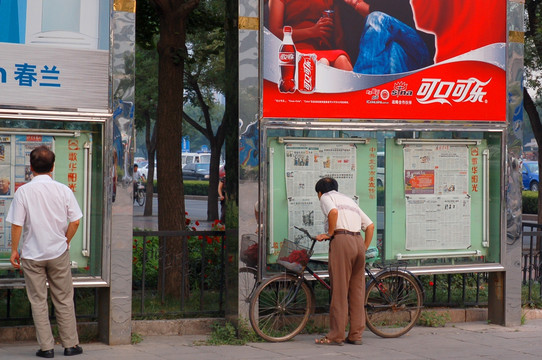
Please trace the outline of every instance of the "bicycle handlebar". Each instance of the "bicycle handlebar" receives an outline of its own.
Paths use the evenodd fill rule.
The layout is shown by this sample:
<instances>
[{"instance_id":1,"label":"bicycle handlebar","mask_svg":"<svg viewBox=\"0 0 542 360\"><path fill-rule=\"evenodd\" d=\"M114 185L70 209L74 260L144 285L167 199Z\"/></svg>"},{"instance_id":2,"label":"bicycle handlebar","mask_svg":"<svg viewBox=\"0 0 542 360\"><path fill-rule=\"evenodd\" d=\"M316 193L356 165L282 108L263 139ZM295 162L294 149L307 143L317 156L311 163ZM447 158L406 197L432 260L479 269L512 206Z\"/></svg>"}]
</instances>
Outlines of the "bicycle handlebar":
<instances>
[{"instance_id":1,"label":"bicycle handlebar","mask_svg":"<svg viewBox=\"0 0 542 360\"><path fill-rule=\"evenodd\" d=\"M293 227L302 232L311 239L314 240L316 240L316 238L312 236L311 235L306 229L295 226Z\"/></svg>"}]
</instances>

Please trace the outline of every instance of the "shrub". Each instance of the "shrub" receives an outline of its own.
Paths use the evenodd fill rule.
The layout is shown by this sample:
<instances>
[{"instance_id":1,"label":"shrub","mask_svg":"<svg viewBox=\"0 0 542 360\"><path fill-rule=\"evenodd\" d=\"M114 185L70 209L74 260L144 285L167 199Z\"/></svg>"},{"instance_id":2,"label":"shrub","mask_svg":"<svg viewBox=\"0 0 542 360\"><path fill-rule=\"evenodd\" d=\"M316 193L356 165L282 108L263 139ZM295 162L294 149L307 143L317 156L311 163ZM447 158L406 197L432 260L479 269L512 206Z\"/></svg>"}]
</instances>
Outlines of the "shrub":
<instances>
[{"instance_id":1,"label":"shrub","mask_svg":"<svg viewBox=\"0 0 542 360\"><path fill-rule=\"evenodd\" d=\"M209 182L207 181L190 180L186 180L183 182L184 186L184 191L185 195L208 195L209 191Z\"/></svg>"},{"instance_id":2,"label":"shrub","mask_svg":"<svg viewBox=\"0 0 542 360\"><path fill-rule=\"evenodd\" d=\"M208 195L208 191L209 183L208 181L188 180L185 180L183 181L184 187L184 191L185 195ZM157 180L155 178L153 186L154 190L154 194L158 192L157 184Z\"/></svg>"},{"instance_id":3,"label":"shrub","mask_svg":"<svg viewBox=\"0 0 542 360\"><path fill-rule=\"evenodd\" d=\"M187 254L188 258L189 279L190 289L219 289L221 284L223 272L222 255L222 248L223 244L221 236L190 236L188 239L188 250ZM158 285L159 267L160 256L159 251L159 237L148 237L144 239L136 236L133 240L133 289L140 289L142 285L143 261L143 248L145 245L145 287L148 288L156 289ZM187 217L186 220L188 229L197 231L198 222L192 223L191 219ZM224 226L216 219L211 230L217 231L224 230Z\"/></svg>"},{"instance_id":4,"label":"shrub","mask_svg":"<svg viewBox=\"0 0 542 360\"><path fill-rule=\"evenodd\" d=\"M522 193L523 207L522 206L523 213L528 214L538 214L538 192L532 191L523 191Z\"/></svg>"}]
</instances>

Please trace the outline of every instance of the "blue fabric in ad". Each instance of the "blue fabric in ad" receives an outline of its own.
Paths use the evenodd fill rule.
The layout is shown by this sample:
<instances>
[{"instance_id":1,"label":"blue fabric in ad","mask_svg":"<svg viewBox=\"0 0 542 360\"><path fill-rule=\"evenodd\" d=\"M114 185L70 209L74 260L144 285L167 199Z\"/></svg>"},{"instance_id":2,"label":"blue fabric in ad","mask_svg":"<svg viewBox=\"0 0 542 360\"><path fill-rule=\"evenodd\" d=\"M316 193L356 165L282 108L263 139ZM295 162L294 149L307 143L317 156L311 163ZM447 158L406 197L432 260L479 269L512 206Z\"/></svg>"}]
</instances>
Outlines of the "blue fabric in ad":
<instances>
[{"instance_id":1,"label":"blue fabric in ad","mask_svg":"<svg viewBox=\"0 0 542 360\"><path fill-rule=\"evenodd\" d=\"M432 64L432 60L425 44L415 30L393 17L381 12L372 12L367 17L365 26L360 39L358 57L354 67L353 71L357 73L370 74L390 74L406 72L418 69Z\"/></svg>"}]
</instances>

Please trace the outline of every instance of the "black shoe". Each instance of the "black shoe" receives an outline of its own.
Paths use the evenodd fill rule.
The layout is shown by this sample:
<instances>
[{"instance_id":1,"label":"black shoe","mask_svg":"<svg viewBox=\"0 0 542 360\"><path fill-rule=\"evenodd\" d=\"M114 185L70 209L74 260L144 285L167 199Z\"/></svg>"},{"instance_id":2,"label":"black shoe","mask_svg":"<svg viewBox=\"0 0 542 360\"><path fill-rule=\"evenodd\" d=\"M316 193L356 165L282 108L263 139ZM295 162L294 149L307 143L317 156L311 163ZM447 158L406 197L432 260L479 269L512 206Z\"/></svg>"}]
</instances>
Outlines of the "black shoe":
<instances>
[{"instance_id":1,"label":"black shoe","mask_svg":"<svg viewBox=\"0 0 542 360\"><path fill-rule=\"evenodd\" d=\"M69 356L78 355L83 353L83 349L80 346L76 345L76 346L64 349L64 356Z\"/></svg>"},{"instance_id":2,"label":"black shoe","mask_svg":"<svg viewBox=\"0 0 542 360\"><path fill-rule=\"evenodd\" d=\"M54 358L54 349L46 350L44 351L40 349L36 352L36 356L46 358Z\"/></svg>"}]
</instances>

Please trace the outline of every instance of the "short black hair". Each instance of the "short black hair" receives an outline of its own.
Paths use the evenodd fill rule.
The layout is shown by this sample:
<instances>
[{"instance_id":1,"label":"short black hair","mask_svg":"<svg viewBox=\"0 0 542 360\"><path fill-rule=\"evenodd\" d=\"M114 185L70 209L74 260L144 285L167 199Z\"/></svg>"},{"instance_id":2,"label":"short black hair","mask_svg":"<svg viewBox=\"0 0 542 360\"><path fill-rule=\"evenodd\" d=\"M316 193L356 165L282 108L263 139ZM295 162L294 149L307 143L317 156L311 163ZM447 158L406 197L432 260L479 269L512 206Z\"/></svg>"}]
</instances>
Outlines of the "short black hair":
<instances>
[{"instance_id":1,"label":"short black hair","mask_svg":"<svg viewBox=\"0 0 542 360\"><path fill-rule=\"evenodd\" d=\"M333 190L338 191L338 185L337 181L333 178L329 177L326 177L319 179L315 186L315 192L324 194L328 192Z\"/></svg>"},{"instance_id":2,"label":"short black hair","mask_svg":"<svg viewBox=\"0 0 542 360\"><path fill-rule=\"evenodd\" d=\"M51 172L53 168L55 160L55 156L54 152L44 145L42 145L33 149L30 154L30 163L33 170L34 171L39 174L45 174Z\"/></svg>"}]
</instances>

